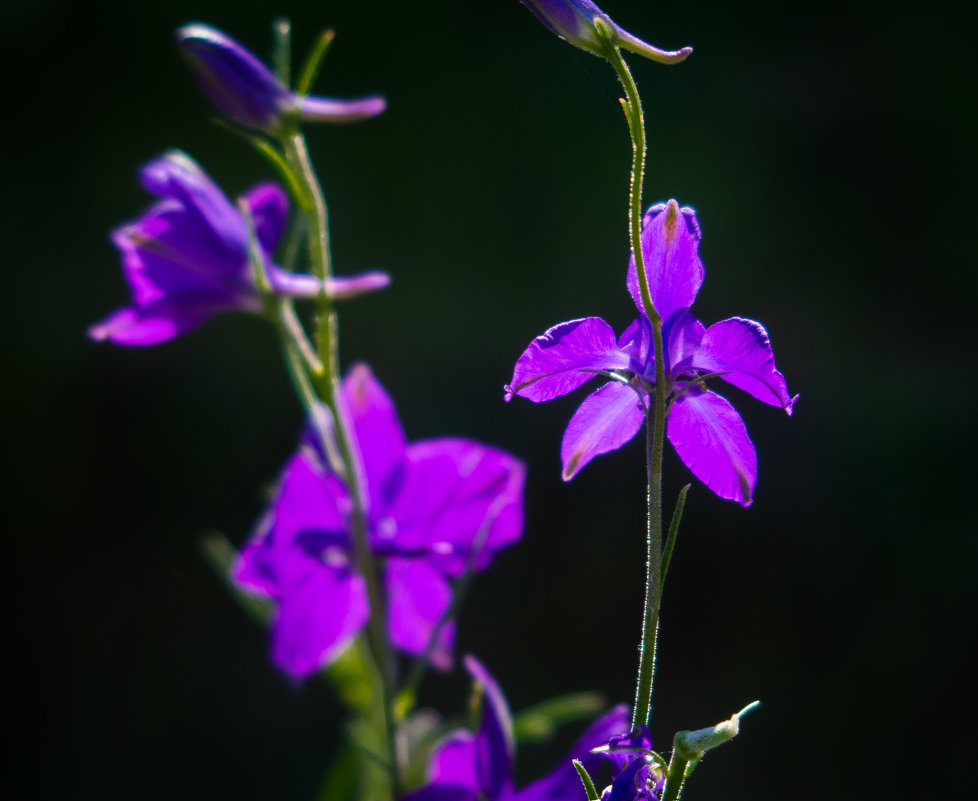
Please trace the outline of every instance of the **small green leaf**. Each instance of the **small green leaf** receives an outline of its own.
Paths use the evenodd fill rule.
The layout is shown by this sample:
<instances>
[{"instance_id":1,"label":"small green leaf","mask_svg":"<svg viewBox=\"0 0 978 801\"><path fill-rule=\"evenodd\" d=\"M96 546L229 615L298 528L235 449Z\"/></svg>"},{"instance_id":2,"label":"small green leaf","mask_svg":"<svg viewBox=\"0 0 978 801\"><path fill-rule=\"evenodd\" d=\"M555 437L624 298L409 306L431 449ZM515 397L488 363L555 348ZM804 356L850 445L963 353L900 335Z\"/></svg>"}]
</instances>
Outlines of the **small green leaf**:
<instances>
[{"instance_id":1,"label":"small green leaf","mask_svg":"<svg viewBox=\"0 0 978 801\"><path fill-rule=\"evenodd\" d=\"M588 801L598 801L599 797L592 779L583 765L579 760L575 759L573 764L579 775L586 791Z\"/></svg>"},{"instance_id":2,"label":"small green leaf","mask_svg":"<svg viewBox=\"0 0 978 801\"><path fill-rule=\"evenodd\" d=\"M319 74L326 56L335 37L335 31L328 29L321 33L307 55L300 72L300 76L296 88L296 93L301 96L310 92Z\"/></svg>"}]
</instances>

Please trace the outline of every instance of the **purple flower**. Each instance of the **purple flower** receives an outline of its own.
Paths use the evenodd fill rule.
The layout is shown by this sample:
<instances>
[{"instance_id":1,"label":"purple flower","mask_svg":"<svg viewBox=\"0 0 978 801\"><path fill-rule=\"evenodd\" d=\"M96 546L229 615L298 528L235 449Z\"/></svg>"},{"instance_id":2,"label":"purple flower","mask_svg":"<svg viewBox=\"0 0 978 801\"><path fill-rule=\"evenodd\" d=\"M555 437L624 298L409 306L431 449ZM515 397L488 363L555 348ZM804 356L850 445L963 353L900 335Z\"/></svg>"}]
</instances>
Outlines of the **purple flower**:
<instances>
[{"instance_id":1,"label":"purple flower","mask_svg":"<svg viewBox=\"0 0 978 801\"><path fill-rule=\"evenodd\" d=\"M171 151L145 165L140 173L143 186L161 199L142 216L112 232L111 239L121 253L123 272L132 292L132 305L122 308L87 330L90 338L130 346L156 345L193 329L218 313L234 310L260 312L264 306L250 264L248 227L241 213L191 158L178 151ZM298 297L313 297L319 290L320 282L313 276L289 273L271 264L271 255L283 232L288 210L287 196L279 186L265 183L252 188L242 198L250 213L273 292ZM389 281L387 274L376 272L331 281L327 290L336 297L346 297L384 287Z\"/></svg>"},{"instance_id":2,"label":"purple flower","mask_svg":"<svg viewBox=\"0 0 978 801\"><path fill-rule=\"evenodd\" d=\"M613 765L613 784L602 793L602 801L658 801L665 784L665 774L662 768L654 763L650 755L652 746L650 731L647 726L639 726L630 733L611 737L606 748L599 751L600 755L610 760Z\"/></svg>"},{"instance_id":3,"label":"purple flower","mask_svg":"<svg viewBox=\"0 0 978 801\"><path fill-rule=\"evenodd\" d=\"M613 734L627 728L627 709L623 706L617 706L593 723L585 732L557 768L542 778L520 790L515 789L513 780L514 748L511 713L501 690L491 674L473 656L466 656L465 667L484 692L482 718L478 732L474 734L465 729L452 732L435 748L428 766L428 784L406 796L403 801L558 801L582 798L584 794L580 779L572 764L572 759L579 759L590 774L602 765L602 759L591 750L606 743Z\"/></svg>"},{"instance_id":4,"label":"purple flower","mask_svg":"<svg viewBox=\"0 0 978 801\"><path fill-rule=\"evenodd\" d=\"M705 386L707 377L715 374L763 402L784 408L789 415L796 398L789 395L783 375L776 369L768 334L760 323L736 316L706 328L689 311L704 279L704 269L697 250L701 234L694 210L671 201L650 207L643 220L642 245L652 302L663 321L668 437L685 465L718 496L749 506L756 481L756 454L741 417L728 401ZM611 326L599 317L587 317L558 324L534 340L517 361L511 383L506 388L506 401L517 394L539 403L567 393L601 374L614 379L589 395L570 420L562 442L563 479L569 480L595 456L614 450L631 440L642 426L655 385L656 374L650 322L644 314L634 259L630 261L626 284L641 314L617 340Z\"/></svg>"},{"instance_id":5,"label":"purple flower","mask_svg":"<svg viewBox=\"0 0 978 801\"><path fill-rule=\"evenodd\" d=\"M316 122L347 122L376 116L385 110L386 102L382 96L374 95L347 100L313 96L299 96L292 92L252 53L221 31L205 24L191 24L176 30L176 40L181 53L191 68L202 91L221 112L242 125L274 132L283 116L293 114L304 120Z\"/></svg>"},{"instance_id":6,"label":"purple flower","mask_svg":"<svg viewBox=\"0 0 978 801\"><path fill-rule=\"evenodd\" d=\"M489 565L496 552L519 539L523 522L522 496L525 473L523 464L505 452L464 439L444 438L407 443L391 399L366 365L354 365L343 382L342 399L358 443L364 480L369 546L383 565L391 640L400 650L416 655L425 652L435 626L451 602L450 580L459 577L470 565L479 571ZM370 612L363 578L356 571L350 532L351 498L343 481L330 469L319 448L308 440L288 462L267 519L242 552L232 572L239 586L272 599L278 606L272 629L272 657L275 664L293 676L304 677L334 659L367 622ZM431 663L446 670L452 663L454 623L442 627Z\"/></svg>"},{"instance_id":7,"label":"purple flower","mask_svg":"<svg viewBox=\"0 0 978 801\"><path fill-rule=\"evenodd\" d=\"M607 53L607 39L599 31L596 22L600 21L613 45L626 49L661 63L679 63L692 53L692 47L685 47L677 51L665 51L644 42L618 26L590 0L520 0L552 32L570 43L601 57L605 57Z\"/></svg>"}]
</instances>

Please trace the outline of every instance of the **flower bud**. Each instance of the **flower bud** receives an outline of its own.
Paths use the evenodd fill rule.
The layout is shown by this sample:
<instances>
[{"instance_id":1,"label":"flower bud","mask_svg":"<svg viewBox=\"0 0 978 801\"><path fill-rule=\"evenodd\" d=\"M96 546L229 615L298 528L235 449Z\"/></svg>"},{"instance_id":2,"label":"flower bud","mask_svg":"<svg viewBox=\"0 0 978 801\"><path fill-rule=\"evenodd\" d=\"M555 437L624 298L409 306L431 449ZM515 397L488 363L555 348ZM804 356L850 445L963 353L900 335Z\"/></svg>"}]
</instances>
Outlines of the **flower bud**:
<instances>
[{"instance_id":1,"label":"flower bud","mask_svg":"<svg viewBox=\"0 0 978 801\"><path fill-rule=\"evenodd\" d=\"M244 126L275 133L286 114L310 121L345 122L376 116L384 111L386 103L382 97L374 95L347 100L312 96L299 96L291 91L252 53L223 32L204 24L191 24L176 30L177 46L190 67L202 91L223 114Z\"/></svg>"},{"instance_id":2,"label":"flower bud","mask_svg":"<svg viewBox=\"0 0 978 801\"><path fill-rule=\"evenodd\" d=\"M676 751L680 756L688 761L692 761L699 758L703 753L732 739L739 733L739 723L740 717L758 706L759 702L755 701L729 719L714 726L692 731L682 731L675 733L674 744Z\"/></svg>"},{"instance_id":3,"label":"flower bud","mask_svg":"<svg viewBox=\"0 0 978 801\"><path fill-rule=\"evenodd\" d=\"M660 63L677 63L692 54L692 48L686 47L676 51L665 51L644 42L618 26L590 0L520 0L552 32L572 44L600 57L607 57L609 47L621 47Z\"/></svg>"}]
</instances>

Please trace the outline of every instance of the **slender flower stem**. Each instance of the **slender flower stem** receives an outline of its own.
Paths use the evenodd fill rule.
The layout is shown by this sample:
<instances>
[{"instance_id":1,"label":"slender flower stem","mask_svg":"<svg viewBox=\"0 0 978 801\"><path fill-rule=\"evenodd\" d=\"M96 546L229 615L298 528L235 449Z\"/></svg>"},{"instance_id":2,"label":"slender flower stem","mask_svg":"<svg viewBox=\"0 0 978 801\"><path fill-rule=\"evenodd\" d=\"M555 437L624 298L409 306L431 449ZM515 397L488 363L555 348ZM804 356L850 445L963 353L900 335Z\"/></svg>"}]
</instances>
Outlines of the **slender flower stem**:
<instances>
[{"instance_id":1,"label":"slender flower stem","mask_svg":"<svg viewBox=\"0 0 978 801\"><path fill-rule=\"evenodd\" d=\"M679 797L686 776L689 760L682 755L674 751L667 774L666 783L660 801L676 801Z\"/></svg>"},{"instance_id":2,"label":"slender flower stem","mask_svg":"<svg viewBox=\"0 0 978 801\"><path fill-rule=\"evenodd\" d=\"M360 457L340 391L338 345L338 323L332 301L326 290L327 281L332 275L327 206L302 133L296 130L283 135L283 146L286 159L312 201L312 210L307 212L309 256L313 271L323 284L317 298L316 343L322 372L311 376L317 392L332 414L336 446L344 468L344 475L353 505L351 523L354 555L358 571L365 581L369 604L368 638L381 680L392 799L401 793L394 714L395 661L388 641L384 598L380 586L378 571L369 546L366 519L366 500Z\"/></svg>"},{"instance_id":3,"label":"slender flower stem","mask_svg":"<svg viewBox=\"0 0 978 801\"><path fill-rule=\"evenodd\" d=\"M633 147L629 202L629 227L631 250L635 263L643 306L652 328L656 373L654 400L646 414L648 487L647 550L647 575L642 634L639 647L640 659L632 723L649 725L652 709L652 696L659 617L662 552L662 468L665 424L666 390L662 321L652 301L641 240L642 194L646 150L643 111L636 84L617 47L609 47L608 57L627 96L622 104L628 124Z\"/></svg>"}]
</instances>

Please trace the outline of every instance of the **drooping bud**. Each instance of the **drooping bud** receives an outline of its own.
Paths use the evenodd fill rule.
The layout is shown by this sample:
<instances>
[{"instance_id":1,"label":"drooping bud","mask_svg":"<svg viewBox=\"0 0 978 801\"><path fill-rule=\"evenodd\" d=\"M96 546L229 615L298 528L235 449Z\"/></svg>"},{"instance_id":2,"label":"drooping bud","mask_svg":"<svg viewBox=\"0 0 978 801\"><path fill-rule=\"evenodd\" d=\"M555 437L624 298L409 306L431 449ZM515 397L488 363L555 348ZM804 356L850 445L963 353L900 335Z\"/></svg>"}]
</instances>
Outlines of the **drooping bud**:
<instances>
[{"instance_id":1,"label":"drooping bud","mask_svg":"<svg viewBox=\"0 0 978 801\"><path fill-rule=\"evenodd\" d=\"M613 20L590 0L520 0L552 32L574 45L600 57L607 57L609 48L618 46L660 63L671 64L680 62L692 53L692 47L685 47L677 51L668 51L652 46L616 25Z\"/></svg>"},{"instance_id":2,"label":"drooping bud","mask_svg":"<svg viewBox=\"0 0 978 801\"><path fill-rule=\"evenodd\" d=\"M288 89L254 54L223 32L205 24L191 24L176 30L177 46L193 72L202 91L223 114L244 126L274 132L287 114L309 121L345 122L372 117L382 113L386 106L385 98L375 95L347 100L312 96L299 96Z\"/></svg>"}]
</instances>

